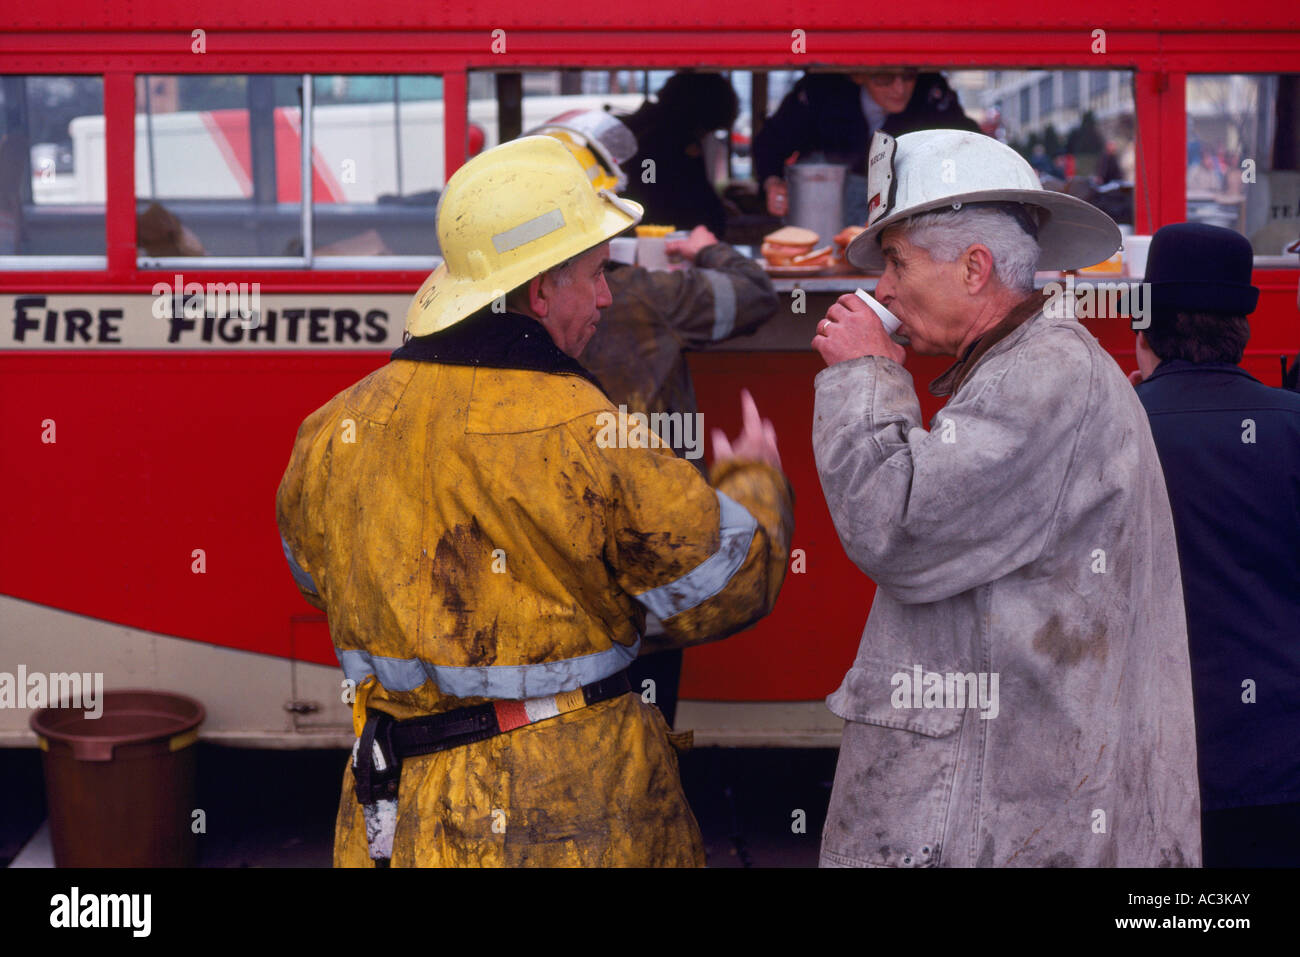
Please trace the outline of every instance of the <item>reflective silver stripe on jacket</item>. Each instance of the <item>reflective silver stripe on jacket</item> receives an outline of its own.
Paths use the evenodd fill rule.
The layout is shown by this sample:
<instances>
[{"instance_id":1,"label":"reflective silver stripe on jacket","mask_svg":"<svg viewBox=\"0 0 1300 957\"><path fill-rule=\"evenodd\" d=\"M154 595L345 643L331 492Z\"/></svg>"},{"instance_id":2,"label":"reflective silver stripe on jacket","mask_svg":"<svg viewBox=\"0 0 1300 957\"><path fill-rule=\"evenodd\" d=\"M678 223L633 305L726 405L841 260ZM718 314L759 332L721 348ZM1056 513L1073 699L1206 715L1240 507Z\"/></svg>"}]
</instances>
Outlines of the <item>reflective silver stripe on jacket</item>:
<instances>
[{"instance_id":1,"label":"reflective silver stripe on jacket","mask_svg":"<svg viewBox=\"0 0 1300 957\"><path fill-rule=\"evenodd\" d=\"M303 589L313 594L319 595L319 590L311 576L296 560L289 546L281 535L282 549L295 582Z\"/></svg>"},{"instance_id":2,"label":"reflective silver stripe on jacket","mask_svg":"<svg viewBox=\"0 0 1300 957\"><path fill-rule=\"evenodd\" d=\"M398 658L373 655L365 651L352 649L337 653L346 677L359 684L372 673L386 690L403 692L416 690L431 679L443 693L459 697L480 697L519 700L570 691L617 673L627 667L638 655L640 639L629 647L615 643L607 650L573 658L527 665L459 666L438 665L416 658Z\"/></svg>"},{"instance_id":3,"label":"reflective silver stripe on jacket","mask_svg":"<svg viewBox=\"0 0 1300 957\"><path fill-rule=\"evenodd\" d=\"M706 277L712 288L714 303L714 322L711 335L714 342L726 339L734 329L736 314L736 292L731 280L726 274L716 270L702 268L697 270Z\"/></svg>"},{"instance_id":4,"label":"reflective silver stripe on jacket","mask_svg":"<svg viewBox=\"0 0 1300 957\"><path fill-rule=\"evenodd\" d=\"M636 597L647 609L661 619L666 619L696 606L721 592L744 563L757 527L756 521L746 508L717 490L720 512L720 544L718 550L690 572L673 581L650 590Z\"/></svg>"}]
</instances>

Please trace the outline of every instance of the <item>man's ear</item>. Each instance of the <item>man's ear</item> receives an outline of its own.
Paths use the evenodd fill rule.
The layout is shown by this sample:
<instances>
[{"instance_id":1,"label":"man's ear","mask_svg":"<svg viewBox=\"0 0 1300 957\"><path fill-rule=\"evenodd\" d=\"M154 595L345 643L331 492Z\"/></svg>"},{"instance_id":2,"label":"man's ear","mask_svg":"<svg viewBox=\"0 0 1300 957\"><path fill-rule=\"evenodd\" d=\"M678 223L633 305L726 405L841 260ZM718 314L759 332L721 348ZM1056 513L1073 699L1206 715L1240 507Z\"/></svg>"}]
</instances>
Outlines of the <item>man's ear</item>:
<instances>
[{"instance_id":1,"label":"man's ear","mask_svg":"<svg viewBox=\"0 0 1300 957\"><path fill-rule=\"evenodd\" d=\"M962 279L969 293L975 294L981 291L995 274L994 260L991 251L985 246L981 244L975 244L967 249L962 257L963 271Z\"/></svg>"},{"instance_id":2,"label":"man's ear","mask_svg":"<svg viewBox=\"0 0 1300 957\"><path fill-rule=\"evenodd\" d=\"M543 290L543 276L535 276L529 283L527 289L529 306L533 315L539 319L546 317L549 309L549 299Z\"/></svg>"}]
</instances>

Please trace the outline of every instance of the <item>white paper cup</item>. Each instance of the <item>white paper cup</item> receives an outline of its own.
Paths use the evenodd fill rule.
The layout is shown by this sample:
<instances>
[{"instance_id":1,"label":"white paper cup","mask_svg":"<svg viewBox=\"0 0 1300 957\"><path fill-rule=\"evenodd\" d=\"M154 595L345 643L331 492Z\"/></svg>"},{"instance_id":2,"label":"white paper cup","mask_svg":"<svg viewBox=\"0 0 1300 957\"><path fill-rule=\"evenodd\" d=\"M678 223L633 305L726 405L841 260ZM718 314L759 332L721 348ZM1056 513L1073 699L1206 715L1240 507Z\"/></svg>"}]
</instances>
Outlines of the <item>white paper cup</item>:
<instances>
[{"instance_id":1,"label":"white paper cup","mask_svg":"<svg viewBox=\"0 0 1300 957\"><path fill-rule=\"evenodd\" d=\"M615 261L631 265L636 263L637 241L635 237L619 237L610 240L610 258Z\"/></svg>"},{"instance_id":2,"label":"white paper cup","mask_svg":"<svg viewBox=\"0 0 1300 957\"><path fill-rule=\"evenodd\" d=\"M666 253L666 237L637 237L636 242L636 251L637 265L650 270L667 270L669 266Z\"/></svg>"},{"instance_id":3,"label":"white paper cup","mask_svg":"<svg viewBox=\"0 0 1300 957\"><path fill-rule=\"evenodd\" d=\"M1126 275L1130 277L1140 278L1144 277L1152 236L1124 236L1122 258Z\"/></svg>"},{"instance_id":4,"label":"white paper cup","mask_svg":"<svg viewBox=\"0 0 1300 957\"><path fill-rule=\"evenodd\" d=\"M901 324L899 320L885 307L867 292L861 289L856 289L855 294L874 311L880 320L887 334L892 335L897 331Z\"/></svg>"}]
</instances>

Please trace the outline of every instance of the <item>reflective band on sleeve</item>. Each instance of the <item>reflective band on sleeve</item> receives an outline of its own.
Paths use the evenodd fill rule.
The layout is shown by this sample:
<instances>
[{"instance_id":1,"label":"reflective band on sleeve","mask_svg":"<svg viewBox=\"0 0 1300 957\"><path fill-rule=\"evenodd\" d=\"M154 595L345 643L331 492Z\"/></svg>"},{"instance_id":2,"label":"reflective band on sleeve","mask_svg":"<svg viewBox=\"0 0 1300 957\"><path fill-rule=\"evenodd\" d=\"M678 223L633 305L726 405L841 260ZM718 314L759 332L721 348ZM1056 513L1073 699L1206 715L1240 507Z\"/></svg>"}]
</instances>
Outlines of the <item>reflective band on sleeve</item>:
<instances>
[{"instance_id":1,"label":"reflective band on sleeve","mask_svg":"<svg viewBox=\"0 0 1300 957\"><path fill-rule=\"evenodd\" d=\"M557 208L493 236L492 239L495 250L499 254L508 252L564 227L565 221L562 212Z\"/></svg>"},{"instance_id":2,"label":"reflective band on sleeve","mask_svg":"<svg viewBox=\"0 0 1300 957\"><path fill-rule=\"evenodd\" d=\"M640 639L631 648L615 643L604 651L559 661L517 666L450 666L438 665L415 658L402 659L375 655L356 649L343 650L337 654L345 676L360 685L366 676L373 674L384 688L391 691L414 691L431 678L443 693L461 697L481 697L518 700L545 696L573 690L617 673L627 667L638 655Z\"/></svg>"},{"instance_id":3,"label":"reflective band on sleeve","mask_svg":"<svg viewBox=\"0 0 1300 957\"><path fill-rule=\"evenodd\" d=\"M282 549L295 582L304 590L319 596L319 590L311 576L296 560L289 546L281 535Z\"/></svg>"},{"instance_id":4,"label":"reflective band on sleeve","mask_svg":"<svg viewBox=\"0 0 1300 957\"><path fill-rule=\"evenodd\" d=\"M720 341L728 337L734 329L736 314L736 298L735 289L729 277L719 271L710 269L698 270L707 278L712 288L714 303L714 323L712 331L712 341Z\"/></svg>"},{"instance_id":5,"label":"reflective band on sleeve","mask_svg":"<svg viewBox=\"0 0 1300 957\"><path fill-rule=\"evenodd\" d=\"M433 666L416 659L403 659L373 655L361 650L349 649L335 652L346 677L360 686L368 676L374 675L385 689L393 691L409 691L417 689L429 679Z\"/></svg>"},{"instance_id":6,"label":"reflective band on sleeve","mask_svg":"<svg viewBox=\"0 0 1300 957\"><path fill-rule=\"evenodd\" d=\"M744 507L719 491L715 491L720 506L720 545L716 552L691 571L672 582L652 589L636 597L646 608L661 619L666 619L696 606L721 592L743 564L757 527L756 520Z\"/></svg>"}]
</instances>

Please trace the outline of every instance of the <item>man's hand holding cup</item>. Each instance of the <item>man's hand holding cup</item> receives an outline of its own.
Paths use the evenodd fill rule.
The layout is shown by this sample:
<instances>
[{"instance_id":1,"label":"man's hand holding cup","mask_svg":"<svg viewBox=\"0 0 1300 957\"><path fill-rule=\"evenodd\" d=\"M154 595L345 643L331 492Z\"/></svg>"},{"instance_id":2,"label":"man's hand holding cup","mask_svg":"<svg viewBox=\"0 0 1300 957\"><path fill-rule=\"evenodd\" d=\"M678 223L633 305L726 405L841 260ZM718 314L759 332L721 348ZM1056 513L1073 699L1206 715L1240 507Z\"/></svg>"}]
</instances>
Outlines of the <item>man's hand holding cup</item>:
<instances>
[{"instance_id":1,"label":"man's hand holding cup","mask_svg":"<svg viewBox=\"0 0 1300 957\"><path fill-rule=\"evenodd\" d=\"M905 350L891 339L881 319L869 304L855 293L849 293L840 297L829 309L824 319L820 321L812 345L820 354L828 366L845 361L871 355L880 356L902 364L906 355Z\"/></svg>"}]
</instances>

